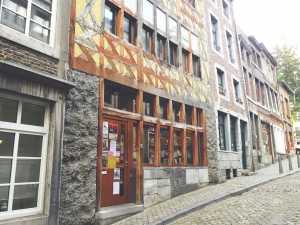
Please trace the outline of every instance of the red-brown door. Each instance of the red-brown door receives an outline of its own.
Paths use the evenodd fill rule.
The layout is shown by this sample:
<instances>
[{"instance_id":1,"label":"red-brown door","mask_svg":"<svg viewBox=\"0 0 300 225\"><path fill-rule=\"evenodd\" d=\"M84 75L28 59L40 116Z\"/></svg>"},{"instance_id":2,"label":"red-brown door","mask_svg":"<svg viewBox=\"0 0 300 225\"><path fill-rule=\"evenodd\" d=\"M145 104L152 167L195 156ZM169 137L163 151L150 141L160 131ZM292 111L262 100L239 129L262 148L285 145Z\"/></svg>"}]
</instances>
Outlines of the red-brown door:
<instances>
[{"instance_id":1,"label":"red-brown door","mask_svg":"<svg viewBox=\"0 0 300 225\"><path fill-rule=\"evenodd\" d=\"M102 161L102 169L101 173L102 177L102 183L100 188L101 194L101 205L102 207L115 205L127 203L130 201L130 195L129 190L131 163L132 159L131 152L132 150L130 146L132 146L132 132L129 131L132 129L132 122L128 121L112 119L104 119L103 126L103 138Z\"/></svg>"}]
</instances>

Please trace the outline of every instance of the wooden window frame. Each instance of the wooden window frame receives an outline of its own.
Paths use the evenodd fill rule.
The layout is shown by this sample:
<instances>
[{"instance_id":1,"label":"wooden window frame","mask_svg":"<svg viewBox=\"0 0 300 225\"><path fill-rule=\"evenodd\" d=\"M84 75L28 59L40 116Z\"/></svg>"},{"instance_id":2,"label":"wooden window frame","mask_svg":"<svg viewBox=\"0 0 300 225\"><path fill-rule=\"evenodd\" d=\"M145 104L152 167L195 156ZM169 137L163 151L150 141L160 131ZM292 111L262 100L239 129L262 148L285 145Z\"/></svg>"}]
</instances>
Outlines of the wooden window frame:
<instances>
[{"instance_id":1,"label":"wooden window frame","mask_svg":"<svg viewBox=\"0 0 300 225\"><path fill-rule=\"evenodd\" d=\"M167 38L162 35L158 33L157 34L157 57L161 63L166 63L168 61L167 52L168 51L167 48ZM162 47L163 52L160 51L161 42L162 44L163 42ZM162 53L162 58L161 56Z\"/></svg>"},{"instance_id":2,"label":"wooden window frame","mask_svg":"<svg viewBox=\"0 0 300 225\"><path fill-rule=\"evenodd\" d=\"M154 37L155 33L154 29L153 29L145 24L143 24L142 31L143 33L142 37L143 45L143 49L144 53L150 54L151 55L155 55L155 42ZM145 49L145 46L149 45L149 49Z\"/></svg>"},{"instance_id":3,"label":"wooden window frame","mask_svg":"<svg viewBox=\"0 0 300 225\"><path fill-rule=\"evenodd\" d=\"M136 45L137 37L137 22L136 18L132 17L130 14L126 13L124 13L123 34L123 39L127 41L129 43L133 45ZM125 21L127 18L129 22L129 40L125 39Z\"/></svg>"},{"instance_id":4,"label":"wooden window frame","mask_svg":"<svg viewBox=\"0 0 300 225\"><path fill-rule=\"evenodd\" d=\"M173 66L178 68L179 67L178 52L178 45L170 40L169 41L169 65Z\"/></svg>"},{"instance_id":5,"label":"wooden window frame","mask_svg":"<svg viewBox=\"0 0 300 225\"><path fill-rule=\"evenodd\" d=\"M191 71L191 62L190 57L191 59L191 53L189 51L184 48L182 48L182 66L183 72L188 73L192 72Z\"/></svg>"},{"instance_id":6,"label":"wooden window frame","mask_svg":"<svg viewBox=\"0 0 300 225\"><path fill-rule=\"evenodd\" d=\"M199 78L202 79L202 72L201 59L198 55L194 54L192 54L192 62L193 74L194 76ZM195 71L195 65L197 59L197 64L200 64L197 66L199 66L198 70L199 70L197 75Z\"/></svg>"}]
</instances>

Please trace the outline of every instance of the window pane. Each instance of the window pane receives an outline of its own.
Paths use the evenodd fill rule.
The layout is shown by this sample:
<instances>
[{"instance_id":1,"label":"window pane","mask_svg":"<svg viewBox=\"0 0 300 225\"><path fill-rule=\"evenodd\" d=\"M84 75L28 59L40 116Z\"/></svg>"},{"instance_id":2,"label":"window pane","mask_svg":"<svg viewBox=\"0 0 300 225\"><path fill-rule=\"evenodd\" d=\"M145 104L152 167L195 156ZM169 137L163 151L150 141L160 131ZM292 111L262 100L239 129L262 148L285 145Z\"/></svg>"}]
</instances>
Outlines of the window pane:
<instances>
[{"instance_id":1,"label":"window pane","mask_svg":"<svg viewBox=\"0 0 300 225\"><path fill-rule=\"evenodd\" d=\"M166 33L166 14L164 12L157 8L156 13L157 11L157 28L165 33Z\"/></svg>"},{"instance_id":2,"label":"window pane","mask_svg":"<svg viewBox=\"0 0 300 225\"><path fill-rule=\"evenodd\" d=\"M144 138L143 142L144 144L143 153L144 163L149 164L153 164L155 159L155 130L154 126L146 125L144 127Z\"/></svg>"},{"instance_id":3,"label":"window pane","mask_svg":"<svg viewBox=\"0 0 300 225\"><path fill-rule=\"evenodd\" d=\"M51 11L52 5L52 0L33 0L33 2L45 9L49 11Z\"/></svg>"},{"instance_id":4,"label":"window pane","mask_svg":"<svg viewBox=\"0 0 300 225\"><path fill-rule=\"evenodd\" d=\"M169 152L168 148L169 142L169 135L168 128L160 128L160 156L161 160L160 161L161 165L168 165Z\"/></svg>"},{"instance_id":5,"label":"window pane","mask_svg":"<svg viewBox=\"0 0 300 225\"><path fill-rule=\"evenodd\" d=\"M35 38L43 42L48 43L49 43L50 31L47 29L33 22L31 22L30 27L30 36Z\"/></svg>"},{"instance_id":6,"label":"window pane","mask_svg":"<svg viewBox=\"0 0 300 225\"><path fill-rule=\"evenodd\" d=\"M176 31L178 31L177 22L173 19L169 17L169 29L168 31L171 39L172 38L176 40L177 40L177 36L178 32Z\"/></svg>"},{"instance_id":7,"label":"window pane","mask_svg":"<svg viewBox=\"0 0 300 225\"><path fill-rule=\"evenodd\" d=\"M17 210L21 209L32 208L37 207L38 191L38 187L40 187L36 184L34 185L21 185L15 186L14 191L13 206L13 210Z\"/></svg>"},{"instance_id":8,"label":"window pane","mask_svg":"<svg viewBox=\"0 0 300 225\"><path fill-rule=\"evenodd\" d=\"M0 159L0 184L5 184L10 183L11 169L12 164L12 160L8 159ZM1 201L1 197L0 200ZM0 210L1 212L1 208ZM1 205L1 202L0 203Z\"/></svg>"},{"instance_id":9,"label":"window pane","mask_svg":"<svg viewBox=\"0 0 300 225\"><path fill-rule=\"evenodd\" d=\"M33 159L33 160L24 159L20 160L17 160L17 167L16 171L15 180L16 183L31 182L39 182L40 168L40 160Z\"/></svg>"},{"instance_id":10,"label":"window pane","mask_svg":"<svg viewBox=\"0 0 300 225\"><path fill-rule=\"evenodd\" d=\"M107 5L105 7L105 16L104 14L105 20L105 29L111 33L114 34L116 34L116 25L115 21L116 17L116 10L111 7Z\"/></svg>"},{"instance_id":11,"label":"window pane","mask_svg":"<svg viewBox=\"0 0 300 225\"><path fill-rule=\"evenodd\" d=\"M187 163L188 165L192 165L193 163L193 157L194 159L193 150L193 133L189 132L188 132L186 137L186 141L187 155Z\"/></svg>"},{"instance_id":12,"label":"window pane","mask_svg":"<svg viewBox=\"0 0 300 225\"><path fill-rule=\"evenodd\" d=\"M3 212L8 210L8 203L9 191L9 187L0 187L0 212Z\"/></svg>"},{"instance_id":13,"label":"window pane","mask_svg":"<svg viewBox=\"0 0 300 225\"><path fill-rule=\"evenodd\" d=\"M182 139L181 141L182 134L180 130L175 130L174 135L174 150L173 159L174 165L182 165L183 163L182 145Z\"/></svg>"},{"instance_id":14,"label":"window pane","mask_svg":"<svg viewBox=\"0 0 300 225\"><path fill-rule=\"evenodd\" d=\"M181 27L181 40L182 44L186 47L189 47L189 33L187 29L183 27Z\"/></svg>"},{"instance_id":15,"label":"window pane","mask_svg":"<svg viewBox=\"0 0 300 225\"><path fill-rule=\"evenodd\" d=\"M37 23L45 27L49 28L50 26L51 14L33 5L31 9L31 19L33 20Z\"/></svg>"},{"instance_id":16,"label":"window pane","mask_svg":"<svg viewBox=\"0 0 300 225\"><path fill-rule=\"evenodd\" d=\"M24 33L25 31L26 20L25 18L14 13L4 8L2 8L1 23L20 32Z\"/></svg>"},{"instance_id":17,"label":"window pane","mask_svg":"<svg viewBox=\"0 0 300 225\"><path fill-rule=\"evenodd\" d=\"M152 3L147 0L143 0L143 19L150 23L151 24L155 23L154 22L154 7Z\"/></svg>"},{"instance_id":18,"label":"window pane","mask_svg":"<svg viewBox=\"0 0 300 225\"><path fill-rule=\"evenodd\" d=\"M0 156L13 156L13 152L14 144L15 135L14 133L0 132Z\"/></svg>"},{"instance_id":19,"label":"window pane","mask_svg":"<svg viewBox=\"0 0 300 225\"><path fill-rule=\"evenodd\" d=\"M0 98L0 121L11 122L16 122L17 120L18 102L18 101L8 99Z\"/></svg>"},{"instance_id":20,"label":"window pane","mask_svg":"<svg viewBox=\"0 0 300 225\"><path fill-rule=\"evenodd\" d=\"M41 157L42 146L43 136L34 135L20 134L19 141L19 145L18 156L21 157Z\"/></svg>"},{"instance_id":21,"label":"window pane","mask_svg":"<svg viewBox=\"0 0 300 225\"><path fill-rule=\"evenodd\" d=\"M124 0L124 5L134 13L138 12L137 11L137 0Z\"/></svg>"},{"instance_id":22,"label":"window pane","mask_svg":"<svg viewBox=\"0 0 300 225\"><path fill-rule=\"evenodd\" d=\"M191 36L191 40L192 48L193 52L199 53L199 39L196 35L192 34Z\"/></svg>"},{"instance_id":23,"label":"window pane","mask_svg":"<svg viewBox=\"0 0 300 225\"><path fill-rule=\"evenodd\" d=\"M4 0L3 3L3 5L11 11L23 17L26 17L27 9L27 0Z\"/></svg>"},{"instance_id":24,"label":"window pane","mask_svg":"<svg viewBox=\"0 0 300 225\"><path fill-rule=\"evenodd\" d=\"M26 124L40 126L44 126L44 121L45 107L42 106L29 103L23 103L22 112L22 117L21 122L22 124Z\"/></svg>"}]
</instances>

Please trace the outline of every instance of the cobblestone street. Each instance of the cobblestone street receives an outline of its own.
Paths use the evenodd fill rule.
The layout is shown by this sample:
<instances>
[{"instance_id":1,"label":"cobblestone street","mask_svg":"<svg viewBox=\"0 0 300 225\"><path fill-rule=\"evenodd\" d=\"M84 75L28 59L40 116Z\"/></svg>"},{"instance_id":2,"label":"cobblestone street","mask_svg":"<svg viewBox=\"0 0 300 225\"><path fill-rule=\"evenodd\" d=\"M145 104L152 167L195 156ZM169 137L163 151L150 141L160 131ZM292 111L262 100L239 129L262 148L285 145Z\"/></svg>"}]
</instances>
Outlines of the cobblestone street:
<instances>
[{"instance_id":1,"label":"cobblestone street","mask_svg":"<svg viewBox=\"0 0 300 225\"><path fill-rule=\"evenodd\" d=\"M195 224L204 225L292 225L300 225L300 175L298 172L297 174L285 177L258 187L241 195L227 199L196 211L185 216L172 223L174 225L197 225Z\"/></svg>"}]
</instances>

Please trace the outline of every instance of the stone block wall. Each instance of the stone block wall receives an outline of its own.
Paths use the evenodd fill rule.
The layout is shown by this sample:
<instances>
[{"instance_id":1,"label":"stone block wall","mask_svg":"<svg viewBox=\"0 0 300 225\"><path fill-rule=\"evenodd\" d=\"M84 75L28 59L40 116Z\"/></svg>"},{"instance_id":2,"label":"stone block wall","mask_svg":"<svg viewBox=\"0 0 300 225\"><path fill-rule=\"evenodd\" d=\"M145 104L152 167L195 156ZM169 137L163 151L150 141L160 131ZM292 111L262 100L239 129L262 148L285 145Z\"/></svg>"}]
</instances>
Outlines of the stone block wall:
<instances>
[{"instance_id":1,"label":"stone block wall","mask_svg":"<svg viewBox=\"0 0 300 225\"><path fill-rule=\"evenodd\" d=\"M148 207L155 204L169 199L196 189L203 185L207 184L209 182L208 175L208 168L196 168L192 167L190 168L186 167L170 168L166 167L156 168L149 168L144 168L144 206Z\"/></svg>"},{"instance_id":2,"label":"stone block wall","mask_svg":"<svg viewBox=\"0 0 300 225\"><path fill-rule=\"evenodd\" d=\"M0 37L0 60L7 61L23 65L31 68L35 70L41 71L46 73L49 74L57 75L58 71L58 60L43 54L35 51L29 48L23 46L16 43Z\"/></svg>"},{"instance_id":3,"label":"stone block wall","mask_svg":"<svg viewBox=\"0 0 300 225\"><path fill-rule=\"evenodd\" d=\"M60 225L89 225L95 223L96 195L96 168L97 148L98 120L99 78L94 76L90 76L84 73L73 71L69 71L68 75L68 79L75 83L76 87L71 90L67 97L66 102L65 127L64 138L64 149L62 167L62 180L60 214Z\"/></svg>"}]
</instances>

